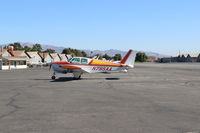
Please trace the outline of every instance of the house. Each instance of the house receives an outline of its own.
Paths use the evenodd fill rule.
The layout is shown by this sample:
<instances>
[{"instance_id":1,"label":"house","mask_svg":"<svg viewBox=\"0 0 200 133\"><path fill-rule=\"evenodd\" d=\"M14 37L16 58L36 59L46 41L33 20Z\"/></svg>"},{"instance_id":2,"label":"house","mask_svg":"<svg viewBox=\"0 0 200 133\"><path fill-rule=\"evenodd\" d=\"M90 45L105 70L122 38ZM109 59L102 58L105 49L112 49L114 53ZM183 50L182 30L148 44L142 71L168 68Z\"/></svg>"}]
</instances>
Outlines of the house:
<instances>
[{"instance_id":1,"label":"house","mask_svg":"<svg viewBox=\"0 0 200 133\"><path fill-rule=\"evenodd\" d=\"M197 58L197 62L200 62L200 53Z\"/></svg>"},{"instance_id":2,"label":"house","mask_svg":"<svg viewBox=\"0 0 200 133\"><path fill-rule=\"evenodd\" d=\"M42 63L47 64L52 62L52 59L49 53L39 53L39 54L42 59Z\"/></svg>"},{"instance_id":3,"label":"house","mask_svg":"<svg viewBox=\"0 0 200 133\"><path fill-rule=\"evenodd\" d=\"M57 53L50 53L50 55L52 59L53 62L60 61L60 58Z\"/></svg>"},{"instance_id":4,"label":"house","mask_svg":"<svg viewBox=\"0 0 200 133\"><path fill-rule=\"evenodd\" d=\"M27 67L27 58L25 57L19 57L5 56L7 57L2 57L0 60L0 70L4 70L19 69L26 69Z\"/></svg>"},{"instance_id":5,"label":"house","mask_svg":"<svg viewBox=\"0 0 200 133\"><path fill-rule=\"evenodd\" d=\"M23 69L27 68L27 59L28 59L25 53L23 52L25 51L20 51L14 52L13 48L14 49L12 46L9 46L7 51L7 49L4 49L0 50L0 70L4 70L19 69Z\"/></svg>"},{"instance_id":6,"label":"house","mask_svg":"<svg viewBox=\"0 0 200 133\"><path fill-rule=\"evenodd\" d=\"M164 57L166 58L161 58L160 61L162 63L170 63L171 61L171 57Z\"/></svg>"},{"instance_id":7,"label":"house","mask_svg":"<svg viewBox=\"0 0 200 133\"><path fill-rule=\"evenodd\" d=\"M186 57L187 59L188 54L182 54L184 55L179 55L178 58L178 62L186 62Z\"/></svg>"},{"instance_id":8,"label":"house","mask_svg":"<svg viewBox=\"0 0 200 133\"><path fill-rule=\"evenodd\" d=\"M0 51L0 55L3 57L8 57L12 56L10 52L9 53L7 49L3 49L1 50Z\"/></svg>"},{"instance_id":9,"label":"house","mask_svg":"<svg viewBox=\"0 0 200 133\"><path fill-rule=\"evenodd\" d=\"M73 58L72 57L72 55L70 54L66 54L67 59Z\"/></svg>"},{"instance_id":10,"label":"house","mask_svg":"<svg viewBox=\"0 0 200 133\"><path fill-rule=\"evenodd\" d=\"M11 52L11 55L17 57L21 57L28 58L28 57L24 50L15 50Z\"/></svg>"},{"instance_id":11,"label":"house","mask_svg":"<svg viewBox=\"0 0 200 133\"><path fill-rule=\"evenodd\" d=\"M67 61L67 58L65 54L58 54L60 58L60 61Z\"/></svg>"},{"instance_id":12,"label":"house","mask_svg":"<svg viewBox=\"0 0 200 133\"><path fill-rule=\"evenodd\" d=\"M42 63L42 59L40 55L39 56L38 52L26 52L26 53L29 58L28 62L26 62L30 65L41 65Z\"/></svg>"},{"instance_id":13,"label":"house","mask_svg":"<svg viewBox=\"0 0 200 133\"><path fill-rule=\"evenodd\" d=\"M155 62L159 59L157 57L153 56L148 56L147 61L148 62Z\"/></svg>"},{"instance_id":14,"label":"house","mask_svg":"<svg viewBox=\"0 0 200 133\"><path fill-rule=\"evenodd\" d=\"M191 62L198 62L198 59L200 54L191 54L189 55L191 59L190 58Z\"/></svg>"}]
</instances>

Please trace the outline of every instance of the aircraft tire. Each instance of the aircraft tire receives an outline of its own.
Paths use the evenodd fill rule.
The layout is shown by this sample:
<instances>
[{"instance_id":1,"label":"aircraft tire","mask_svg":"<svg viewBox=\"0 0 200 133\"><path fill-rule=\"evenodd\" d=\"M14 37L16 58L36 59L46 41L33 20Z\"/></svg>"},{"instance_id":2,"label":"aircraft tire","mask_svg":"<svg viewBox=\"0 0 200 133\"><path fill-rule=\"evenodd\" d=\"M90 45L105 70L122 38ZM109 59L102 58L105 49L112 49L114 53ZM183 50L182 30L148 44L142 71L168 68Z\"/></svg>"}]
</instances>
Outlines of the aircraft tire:
<instances>
[{"instance_id":1,"label":"aircraft tire","mask_svg":"<svg viewBox=\"0 0 200 133\"><path fill-rule=\"evenodd\" d=\"M51 79L53 79L53 80L57 78L54 76L52 76Z\"/></svg>"},{"instance_id":2,"label":"aircraft tire","mask_svg":"<svg viewBox=\"0 0 200 133\"><path fill-rule=\"evenodd\" d=\"M75 80L79 80L81 78L81 74L79 77L74 77Z\"/></svg>"}]
</instances>

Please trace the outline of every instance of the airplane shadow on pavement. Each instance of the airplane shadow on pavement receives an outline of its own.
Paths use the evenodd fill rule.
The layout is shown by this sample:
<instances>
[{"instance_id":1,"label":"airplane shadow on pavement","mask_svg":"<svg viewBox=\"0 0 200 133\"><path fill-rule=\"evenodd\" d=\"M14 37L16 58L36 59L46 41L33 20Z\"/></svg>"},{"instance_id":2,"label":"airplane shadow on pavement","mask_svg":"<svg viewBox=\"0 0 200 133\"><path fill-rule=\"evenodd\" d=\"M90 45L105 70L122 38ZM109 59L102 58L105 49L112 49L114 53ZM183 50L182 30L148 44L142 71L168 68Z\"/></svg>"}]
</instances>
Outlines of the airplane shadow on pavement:
<instances>
[{"instance_id":1,"label":"airplane shadow on pavement","mask_svg":"<svg viewBox=\"0 0 200 133\"><path fill-rule=\"evenodd\" d=\"M66 82L73 81L77 81L79 80L72 78L74 77L60 77L58 78L54 79L56 80L49 79L51 78L47 79L33 79L36 80L49 80L51 82ZM83 81L86 80L103 80L101 79L110 80L120 80L120 78L80 78L82 79L78 79Z\"/></svg>"},{"instance_id":2,"label":"airplane shadow on pavement","mask_svg":"<svg viewBox=\"0 0 200 133\"><path fill-rule=\"evenodd\" d=\"M51 82L63 82L72 81L76 80L72 77L60 77L54 80L49 81Z\"/></svg>"},{"instance_id":3,"label":"airplane shadow on pavement","mask_svg":"<svg viewBox=\"0 0 200 133\"><path fill-rule=\"evenodd\" d=\"M50 81L51 82L63 82L72 81L76 81L83 80L81 81L88 80L99 80L96 78L85 78L77 79L79 80L72 78L74 77L62 77L58 78L54 80ZM105 78L105 80L120 80L120 78ZM102 79L102 78L101 77L101 79ZM104 78L103 77L103 79L104 79Z\"/></svg>"}]
</instances>

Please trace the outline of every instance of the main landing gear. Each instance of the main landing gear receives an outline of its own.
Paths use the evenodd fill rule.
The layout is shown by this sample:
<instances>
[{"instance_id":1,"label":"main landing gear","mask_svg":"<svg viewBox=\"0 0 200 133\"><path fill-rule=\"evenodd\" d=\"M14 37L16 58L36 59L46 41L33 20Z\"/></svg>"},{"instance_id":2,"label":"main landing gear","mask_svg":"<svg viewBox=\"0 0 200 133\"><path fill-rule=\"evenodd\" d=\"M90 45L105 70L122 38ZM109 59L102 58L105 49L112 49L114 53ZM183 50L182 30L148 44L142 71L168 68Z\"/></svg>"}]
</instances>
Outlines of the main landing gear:
<instances>
[{"instance_id":1,"label":"main landing gear","mask_svg":"<svg viewBox=\"0 0 200 133\"><path fill-rule=\"evenodd\" d=\"M81 79L82 72L73 72L73 78L74 80L78 80ZM56 74L55 71L51 77L52 80L55 80L56 78Z\"/></svg>"},{"instance_id":2,"label":"main landing gear","mask_svg":"<svg viewBox=\"0 0 200 133\"><path fill-rule=\"evenodd\" d=\"M80 72L73 72L74 79L77 80L81 78L82 73Z\"/></svg>"}]
</instances>

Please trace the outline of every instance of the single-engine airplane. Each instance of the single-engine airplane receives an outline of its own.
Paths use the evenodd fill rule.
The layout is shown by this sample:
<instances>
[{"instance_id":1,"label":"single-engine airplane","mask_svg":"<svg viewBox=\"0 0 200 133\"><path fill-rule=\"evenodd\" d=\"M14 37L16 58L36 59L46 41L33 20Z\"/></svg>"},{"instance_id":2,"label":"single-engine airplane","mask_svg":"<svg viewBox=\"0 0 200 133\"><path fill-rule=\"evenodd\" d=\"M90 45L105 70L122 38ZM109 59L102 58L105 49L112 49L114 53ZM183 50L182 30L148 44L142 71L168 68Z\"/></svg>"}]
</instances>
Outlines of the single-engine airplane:
<instances>
[{"instance_id":1,"label":"single-engine airplane","mask_svg":"<svg viewBox=\"0 0 200 133\"><path fill-rule=\"evenodd\" d=\"M107 61L100 60L87 58L83 57L73 57L69 59L65 62L55 62L51 63L50 68L52 67L54 71L52 77L50 78L55 79L56 79L56 73L61 73L65 74L69 73L73 73L74 79L80 79L82 74L84 73L88 73L107 72L113 71L128 72L126 71L130 68L133 68L134 66L134 65L136 54L133 50L129 50L127 54L125 56L121 61L120 63L115 63Z\"/></svg>"}]
</instances>

